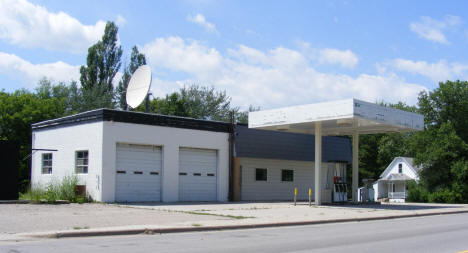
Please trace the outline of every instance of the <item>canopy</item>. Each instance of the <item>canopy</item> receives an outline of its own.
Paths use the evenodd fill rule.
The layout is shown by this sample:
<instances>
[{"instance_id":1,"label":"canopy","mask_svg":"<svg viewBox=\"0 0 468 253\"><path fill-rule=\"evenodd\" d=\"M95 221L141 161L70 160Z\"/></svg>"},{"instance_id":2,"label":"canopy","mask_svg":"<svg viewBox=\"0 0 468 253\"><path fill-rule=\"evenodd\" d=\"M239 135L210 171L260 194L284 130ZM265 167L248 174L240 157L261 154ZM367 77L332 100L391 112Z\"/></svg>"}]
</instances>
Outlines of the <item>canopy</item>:
<instances>
[{"instance_id":1,"label":"canopy","mask_svg":"<svg viewBox=\"0 0 468 253\"><path fill-rule=\"evenodd\" d=\"M369 134L393 132L405 132L423 130L424 126L424 117L419 114L386 107L376 104L354 99L343 100L296 106L253 112L249 112L249 128L253 128L269 130L311 134L315 134L315 179L315 201L316 205L321 205L322 194L321 184L322 176L320 171L322 152L322 135L353 135L353 140L352 193L354 202L357 200L358 176L358 149L359 134Z\"/></svg>"},{"instance_id":2,"label":"canopy","mask_svg":"<svg viewBox=\"0 0 468 253\"><path fill-rule=\"evenodd\" d=\"M335 101L304 105L288 107L270 110L258 111L249 113L249 127L262 129L314 134L315 122L321 122L323 128L322 133L325 135L350 135L356 131L360 134L368 134L392 132L405 132L419 130L423 130L424 124L424 120L423 116L419 114L386 107L376 104L354 99L346 99L348 100Z\"/></svg>"}]
</instances>

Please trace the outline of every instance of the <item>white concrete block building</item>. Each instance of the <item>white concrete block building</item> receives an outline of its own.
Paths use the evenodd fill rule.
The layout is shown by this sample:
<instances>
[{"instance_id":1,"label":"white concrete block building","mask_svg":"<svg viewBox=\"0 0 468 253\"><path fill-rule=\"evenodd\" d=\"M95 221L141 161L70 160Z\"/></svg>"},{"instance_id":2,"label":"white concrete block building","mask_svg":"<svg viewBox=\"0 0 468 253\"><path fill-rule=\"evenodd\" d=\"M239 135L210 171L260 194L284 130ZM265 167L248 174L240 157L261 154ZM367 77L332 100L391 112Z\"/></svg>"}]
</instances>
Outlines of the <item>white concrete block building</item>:
<instances>
[{"instance_id":1,"label":"white concrete block building","mask_svg":"<svg viewBox=\"0 0 468 253\"><path fill-rule=\"evenodd\" d=\"M32 157L31 181L33 185L45 185L52 180L58 180L67 175L78 175L80 185L85 185L87 193L92 199L105 202L174 201L227 201L229 182L229 139L230 125L226 123L132 112L101 109L61 118L37 123L32 126L32 148L53 149L58 151L37 151Z\"/></svg>"},{"instance_id":2,"label":"white concrete block building","mask_svg":"<svg viewBox=\"0 0 468 253\"><path fill-rule=\"evenodd\" d=\"M77 175L80 184L86 187L87 195L96 201L111 202L159 202L194 201L228 201L231 190L233 200L257 201L266 200L292 200L294 188L298 188L298 199L303 200L308 198L308 188L314 189L315 166L314 161L314 135L288 133L251 129L243 125L233 126L229 123L143 113L104 109L99 109L70 116L37 123L32 125L32 147L36 149L49 149L57 151L38 151L32 157L32 166L31 179L33 186L44 186L53 180L59 180L68 175ZM323 137L323 154L321 167L323 179L324 199L331 199L334 171L337 166L345 167L351 160L351 147L349 137ZM230 136L232 132L234 142L230 148Z\"/></svg>"}]
</instances>

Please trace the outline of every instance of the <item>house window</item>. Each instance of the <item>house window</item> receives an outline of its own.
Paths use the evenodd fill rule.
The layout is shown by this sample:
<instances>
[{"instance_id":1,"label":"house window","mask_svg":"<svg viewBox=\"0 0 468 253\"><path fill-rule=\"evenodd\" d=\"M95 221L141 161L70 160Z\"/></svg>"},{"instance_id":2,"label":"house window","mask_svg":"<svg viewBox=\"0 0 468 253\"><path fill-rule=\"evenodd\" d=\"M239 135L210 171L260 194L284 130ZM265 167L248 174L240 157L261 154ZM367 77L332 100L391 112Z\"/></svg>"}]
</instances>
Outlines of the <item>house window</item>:
<instances>
[{"instance_id":1,"label":"house window","mask_svg":"<svg viewBox=\"0 0 468 253\"><path fill-rule=\"evenodd\" d=\"M402 173L402 165L403 164L399 163L398 168L398 173Z\"/></svg>"},{"instance_id":2,"label":"house window","mask_svg":"<svg viewBox=\"0 0 468 253\"><path fill-rule=\"evenodd\" d=\"M52 153L43 153L42 156L42 174L52 174Z\"/></svg>"},{"instance_id":3,"label":"house window","mask_svg":"<svg viewBox=\"0 0 468 253\"><path fill-rule=\"evenodd\" d=\"M282 170L281 173L281 180L284 182L293 182L294 180L294 171L292 170Z\"/></svg>"},{"instance_id":4,"label":"house window","mask_svg":"<svg viewBox=\"0 0 468 253\"><path fill-rule=\"evenodd\" d=\"M88 172L88 152L87 150L85 151L76 151L75 162L75 169L76 173L81 174L87 174Z\"/></svg>"},{"instance_id":5,"label":"house window","mask_svg":"<svg viewBox=\"0 0 468 253\"><path fill-rule=\"evenodd\" d=\"M256 181L267 181L267 169L261 168L257 168L256 171Z\"/></svg>"}]
</instances>

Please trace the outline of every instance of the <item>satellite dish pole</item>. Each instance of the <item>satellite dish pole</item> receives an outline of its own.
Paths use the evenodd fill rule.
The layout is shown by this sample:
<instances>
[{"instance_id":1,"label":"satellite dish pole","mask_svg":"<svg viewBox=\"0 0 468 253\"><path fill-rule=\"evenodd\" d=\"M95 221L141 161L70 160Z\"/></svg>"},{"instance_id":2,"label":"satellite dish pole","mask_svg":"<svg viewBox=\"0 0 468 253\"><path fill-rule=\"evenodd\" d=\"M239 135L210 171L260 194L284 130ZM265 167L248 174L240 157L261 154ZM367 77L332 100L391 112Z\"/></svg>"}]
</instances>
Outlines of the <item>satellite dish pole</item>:
<instances>
[{"instance_id":1,"label":"satellite dish pole","mask_svg":"<svg viewBox=\"0 0 468 253\"><path fill-rule=\"evenodd\" d=\"M146 101L145 106L145 112L148 113L149 113L149 105L150 101L149 98L151 94L152 96L152 94L150 91L147 95L145 101L146 99L145 103Z\"/></svg>"},{"instance_id":2,"label":"satellite dish pole","mask_svg":"<svg viewBox=\"0 0 468 253\"><path fill-rule=\"evenodd\" d=\"M137 107L146 99L146 104L145 108L146 112L149 112L149 96L151 93L149 92L152 80L151 68L147 65L142 65L134 72L129 82L127 89L126 95L126 99L127 105L133 109Z\"/></svg>"}]
</instances>

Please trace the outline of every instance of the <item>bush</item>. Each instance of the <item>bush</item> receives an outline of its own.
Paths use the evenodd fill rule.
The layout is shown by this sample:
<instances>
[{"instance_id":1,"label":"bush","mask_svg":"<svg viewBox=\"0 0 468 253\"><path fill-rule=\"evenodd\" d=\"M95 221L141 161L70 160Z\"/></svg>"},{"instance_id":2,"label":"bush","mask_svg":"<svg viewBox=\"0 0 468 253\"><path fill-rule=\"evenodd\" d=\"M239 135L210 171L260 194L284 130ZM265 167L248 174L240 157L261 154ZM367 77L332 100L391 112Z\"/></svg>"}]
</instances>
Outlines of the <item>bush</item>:
<instances>
[{"instance_id":1,"label":"bush","mask_svg":"<svg viewBox=\"0 0 468 253\"><path fill-rule=\"evenodd\" d=\"M35 202L39 202L44 200L50 203L56 202L58 200L65 200L71 202L79 202L81 203L86 202L86 198L82 196L77 196L75 193L75 188L78 182L78 179L76 175L66 176L60 181L53 180L46 185L46 187L39 185L32 187L25 193L20 195L20 199L29 200Z\"/></svg>"},{"instance_id":2,"label":"bush","mask_svg":"<svg viewBox=\"0 0 468 253\"><path fill-rule=\"evenodd\" d=\"M29 200L33 202L39 202L43 199L46 199L46 191L43 186L39 185L34 186L36 187L31 187L24 193L20 193L19 195L19 199L22 200Z\"/></svg>"},{"instance_id":3,"label":"bush","mask_svg":"<svg viewBox=\"0 0 468 253\"><path fill-rule=\"evenodd\" d=\"M444 188L445 189L440 189L430 194L429 195L429 202L438 203L455 203L457 202L457 198L455 192L452 191L452 190Z\"/></svg>"},{"instance_id":4,"label":"bush","mask_svg":"<svg viewBox=\"0 0 468 253\"><path fill-rule=\"evenodd\" d=\"M425 203L428 202L428 198L429 194L425 188L419 184L413 181L409 182L407 182L407 201L410 202L421 202Z\"/></svg>"}]
</instances>

